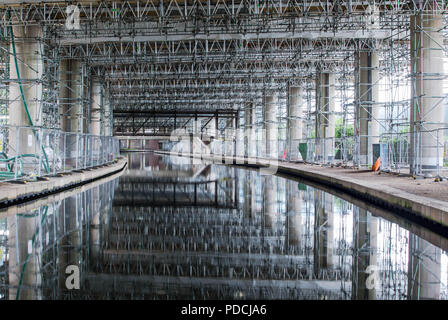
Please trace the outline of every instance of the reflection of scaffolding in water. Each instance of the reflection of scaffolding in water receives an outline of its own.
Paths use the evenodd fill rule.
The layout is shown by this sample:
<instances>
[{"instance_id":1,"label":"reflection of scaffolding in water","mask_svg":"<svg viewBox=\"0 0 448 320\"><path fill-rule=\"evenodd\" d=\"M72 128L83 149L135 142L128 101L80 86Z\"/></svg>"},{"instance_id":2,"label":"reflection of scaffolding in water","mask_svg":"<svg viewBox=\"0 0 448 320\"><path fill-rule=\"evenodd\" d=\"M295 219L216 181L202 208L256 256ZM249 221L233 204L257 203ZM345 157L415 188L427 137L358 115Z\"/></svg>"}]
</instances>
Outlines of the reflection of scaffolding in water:
<instances>
[{"instance_id":1,"label":"reflection of scaffolding in water","mask_svg":"<svg viewBox=\"0 0 448 320\"><path fill-rule=\"evenodd\" d=\"M405 299L407 282L408 232L395 224L379 218L376 249L372 240L361 250L354 250L355 228L360 228L355 218L360 209L336 197L300 183L275 177L276 190L265 187L269 178L253 172L221 166L212 166L209 174L201 179L217 178L222 183L232 207L217 207L212 203L208 206L196 207L190 204L175 206L159 206L122 204L110 206L118 180L34 211L38 218L33 222L39 231L33 253L38 251L40 262L34 273L41 274L40 284L26 285L46 298L157 298L161 299L184 298L246 298L349 299L352 295L352 282L357 281L360 270L352 270L353 260L365 259L365 255L358 256L356 252L376 255L380 279L380 289L376 293L377 299ZM65 290L65 266L75 262L81 269L81 290ZM275 221L270 228L266 223L266 213L263 205L266 191L275 192L277 213ZM334 250L326 250L327 265L321 263L318 270L314 269L316 253L315 242L316 236ZM14 221L8 226L5 222L0 230L11 230L11 236L0 240L15 242ZM3 282L0 288L5 293L12 288L7 284L6 271L0 275ZM249 210L235 205L255 195ZM115 193L117 199L123 196L117 193L129 193L129 189L120 187ZM319 213L326 213L315 228L317 208ZM362 220L364 228L373 228L368 219ZM298 218L298 228L293 227L296 222L292 217ZM202 192L213 194L214 188ZM20 243L26 251L27 241ZM441 297L446 297L446 291L442 290ZM240 175L237 183L234 175ZM21 217L23 222L30 218ZM122 179L126 185L129 180ZM246 179L250 182L244 187Z\"/></svg>"},{"instance_id":2,"label":"reflection of scaffolding in water","mask_svg":"<svg viewBox=\"0 0 448 320\"><path fill-rule=\"evenodd\" d=\"M0 220L0 249L3 253L0 269L0 289L1 299L62 299L65 295L67 274L65 273L67 265L74 265L80 268L81 279L88 269L90 261L90 250L94 249L94 237L96 225L92 224L97 214L106 212L110 207L114 189L118 181L116 180L66 198L60 201L48 204L32 211L9 216Z\"/></svg>"},{"instance_id":3,"label":"reflection of scaffolding in water","mask_svg":"<svg viewBox=\"0 0 448 320\"><path fill-rule=\"evenodd\" d=\"M409 246L409 231L399 227L399 226L388 221L380 219L378 227L378 252L379 258L377 264L379 268L379 277L381 289L377 294L377 299L389 299L394 300L407 298L407 292L408 272L407 268L408 264Z\"/></svg>"},{"instance_id":4,"label":"reflection of scaffolding in water","mask_svg":"<svg viewBox=\"0 0 448 320\"><path fill-rule=\"evenodd\" d=\"M366 299L360 294L367 294L370 290L369 299L399 300L406 299L415 299L419 297L408 292L409 283L413 282L423 290L436 292L440 286L440 299L446 299L448 291L447 287L448 255L435 246L428 243L397 224L375 216L364 209L359 208L337 197L332 196L334 200L333 213L334 230L333 237L333 258L334 264L332 268L339 271L342 279L349 278L356 289L359 298ZM309 247L296 251L308 253L305 258L309 265L313 266L313 255L316 249L312 239L318 235L307 220L314 224L315 209L320 207L322 202L316 201L314 189L306 186L306 190L302 190L302 207L306 218L303 239L305 243L309 243ZM377 280L375 290L367 289L367 277L372 274L366 269L371 265L377 273ZM351 289L347 282L341 281L341 290L346 298L353 298ZM410 236L422 243L426 243L425 247L410 247ZM419 269L415 269L414 274L408 269L410 260L413 256ZM355 261L357 266L353 269ZM422 294L420 298L425 298Z\"/></svg>"},{"instance_id":5,"label":"reflection of scaffolding in water","mask_svg":"<svg viewBox=\"0 0 448 320\"><path fill-rule=\"evenodd\" d=\"M8 270L7 264L8 260L8 237L7 233L8 229L7 220L6 218L1 218L0 221L0 299L8 299L9 295L8 290L6 284L9 283L9 279L7 270Z\"/></svg>"}]
</instances>

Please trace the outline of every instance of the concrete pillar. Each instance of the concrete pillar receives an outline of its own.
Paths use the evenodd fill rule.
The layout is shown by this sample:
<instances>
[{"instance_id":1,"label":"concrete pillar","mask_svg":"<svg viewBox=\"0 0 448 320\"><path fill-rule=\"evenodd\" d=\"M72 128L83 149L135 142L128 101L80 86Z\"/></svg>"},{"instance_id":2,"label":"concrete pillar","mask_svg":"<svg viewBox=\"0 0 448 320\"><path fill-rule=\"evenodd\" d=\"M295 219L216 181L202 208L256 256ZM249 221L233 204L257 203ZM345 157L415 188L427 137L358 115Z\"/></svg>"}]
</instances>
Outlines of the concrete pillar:
<instances>
[{"instance_id":1,"label":"concrete pillar","mask_svg":"<svg viewBox=\"0 0 448 320\"><path fill-rule=\"evenodd\" d=\"M408 299L417 299L421 300L436 299L436 300L440 299L441 263L441 249L438 248L426 241L413 234L410 234L409 243L408 283Z\"/></svg>"},{"instance_id":2,"label":"concrete pillar","mask_svg":"<svg viewBox=\"0 0 448 320\"><path fill-rule=\"evenodd\" d=\"M334 107L335 85L334 73L319 72L316 77L316 117L315 126L316 148L316 156L318 161L329 162L333 161L334 157L334 147L335 125Z\"/></svg>"},{"instance_id":3,"label":"concrete pillar","mask_svg":"<svg viewBox=\"0 0 448 320\"><path fill-rule=\"evenodd\" d=\"M245 156L250 157L256 157L256 118L255 105L252 103L247 103L245 107Z\"/></svg>"},{"instance_id":4,"label":"concrete pillar","mask_svg":"<svg viewBox=\"0 0 448 320\"><path fill-rule=\"evenodd\" d=\"M212 136L216 137L216 123L213 118L211 119L210 119L206 127L205 133L210 136Z\"/></svg>"},{"instance_id":5,"label":"concrete pillar","mask_svg":"<svg viewBox=\"0 0 448 320\"><path fill-rule=\"evenodd\" d=\"M379 112L379 108L376 104L379 99L379 89L378 85L379 75L379 56L375 53L370 51L364 52L356 52L355 57L355 128L355 133L359 139L359 154L358 165L372 165L376 159L373 159L373 149L372 145L379 143L379 124L378 120Z\"/></svg>"},{"instance_id":6,"label":"concrete pillar","mask_svg":"<svg viewBox=\"0 0 448 320\"><path fill-rule=\"evenodd\" d=\"M374 217L364 209L360 208L356 208L353 216L354 220L353 226L354 228L354 236L353 240L354 252L352 267L353 280L352 283L352 300L376 300L376 284L373 288L367 285L368 276L373 275L372 271L377 272L378 280L380 271L377 267L377 257L376 253L378 228L378 218ZM370 270L366 269L371 265L374 269Z\"/></svg>"},{"instance_id":7,"label":"concrete pillar","mask_svg":"<svg viewBox=\"0 0 448 320\"><path fill-rule=\"evenodd\" d=\"M264 115L265 127L266 149L266 158L273 158L278 159L278 139L277 114L276 95L271 95L269 96L265 96L265 110Z\"/></svg>"},{"instance_id":8,"label":"concrete pillar","mask_svg":"<svg viewBox=\"0 0 448 320\"><path fill-rule=\"evenodd\" d=\"M246 180L245 178L243 189L244 187L244 209L245 215L251 218L255 217L256 213L256 197L255 180L256 178L251 170L245 170L244 172L246 176Z\"/></svg>"},{"instance_id":9,"label":"concrete pillar","mask_svg":"<svg viewBox=\"0 0 448 320\"><path fill-rule=\"evenodd\" d=\"M239 157L244 157L245 153L244 136L244 130L240 125L235 131L236 137L235 135L236 143L236 156Z\"/></svg>"},{"instance_id":10,"label":"concrete pillar","mask_svg":"<svg viewBox=\"0 0 448 320\"><path fill-rule=\"evenodd\" d=\"M235 136L235 147L236 153L235 151L235 156L239 157L243 157L244 155L244 133L240 123L240 113L238 112L236 117Z\"/></svg>"},{"instance_id":11,"label":"concrete pillar","mask_svg":"<svg viewBox=\"0 0 448 320\"><path fill-rule=\"evenodd\" d=\"M264 192L264 199L265 227L269 229L273 228L274 224L276 220L277 208L277 177L272 175L267 175L263 178L265 179Z\"/></svg>"},{"instance_id":12,"label":"concrete pillar","mask_svg":"<svg viewBox=\"0 0 448 320\"><path fill-rule=\"evenodd\" d=\"M301 213L302 209L302 201L301 194L297 187L297 181L288 180L288 203L287 201L288 209L287 223L288 225L288 245L295 246L299 247L302 233L302 217Z\"/></svg>"},{"instance_id":13,"label":"concrete pillar","mask_svg":"<svg viewBox=\"0 0 448 320\"><path fill-rule=\"evenodd\" d=\"M60 64L60 68L59 72L60 76L60 95L59 93L61 109L61 130L67 132L74 132L83 133L83 119L82 96L82 68L80 62L76 60L62 60Z\"/></svg>"},{"instance_id":14,"label":"concrete pillar","mask_svg":"<svg viewBox=\"0 0 448 320\"><path fill-rule=\"evenodd\" d=\"M314 238L314 273L318 278L321 270L331 268L333 265L333 196L315 188L314 201L315 217L314 221L315 225L314 227L315 231Z\"/></svg>"},{"instance_id":15,"label":"concrete pillar","mask_svg":"<svg viewBox=\"0 0 448 320\"><path fill-rule=\"evenodd\" d=\"M10 80L9 87L9 125L18 126L28 126L31 124L25 109L19 83L17 70L19 71L24 96L31 120L36 127L42 125L42 112L41 108L42 90L42 85L39 81L43 75L43 60L41 54L41 50L40 43L37 39L42 37L42 29L37 26L30 26L25 29L23 26L16 26L12 28L13 30L16 56L17 60L11 53L9 60ZM24 129L19 132L14 129L11 129L9 142L11 147L10 150L16 150L17 154L30 153L34 153L38 150L36 137L30 129ZM12 41L10 47L10 52L13 52ZM16 70L16 59L17 61L17 68ZM19 146L15 145L19 142Z\"/></svg>"},{"instance_id":16,"label":"concrete pillar","mask_svg":"<svg viewBox=\"0 0 448 320\"><path fill-rule=\"evenodd\" d=\"M440 31L444 26L442 15L411 16L411 70L412 78L411 95L412 93L410 121L411 127L411 144L410 157L411 173L419 172L419 166L426 172L435 172L438 165L443 166L443 144L442 139L443 133L439 131L439 144L437 144L437 131L427 132L443 126L444 112L445 104L443 86L443 63L444 53L443 36Z\"/></svg>"},{"instance_id":17,"label":"concrete pillar","mask_svg":"<svg viewBox=\"0 0 448 320\"><path fill-rule=\"evenodd\" d=\"M106 86L104 94L103 106L104 106L105 126L105 131L104 135L107 136L113 136L113 113L111 109L110 100L110 95L109 88L110 87Z\"/></svg>"},{"instance_id":18,"label":"concrete pillar","mask_svg":"<svg viewBox=\"0 0 448 320\"><path fill-rule=\"evenodd\" d=\"M291 87L289 90L289 119L288 124L289 128L290 148L289 155L290 153L290 160L294 161L301 160L302 158L299 151L299 144L302 137L302 103L303 105L302 96L302 88L298 87Z\"/></svg>"},{"instance_id":19,"label":"concrete pillar","mask_svg":"<svg viewBox=\"0 0 448 320\"><path fill-rule=\"evenodd\" d=\"M26 217L15 215L8 218L8 225L9 235L8 239L9 255L9 300L32 300L41 299L42 295L40 287L42 281L39 264L41 260L41 244L39 243L42 235L37 234L41 228L40 221L44 210L40 210L40 213L34 216Z\"/></svg>"},{"instance_id":20,"label":"concrete pillar","mask_svg":"<svg viewBox=\"0 0 448 320\"><path fill-rule=\"evenodd\" d=\"M213 137L214 138L210 140L210 144L209 145L212 153L219 153L220 151L220 144L216 138L218 133L216 127L216 122L215 117L212 117L209 122L206 128L206 133L211 137Z\"/></svg>"},{"instance_id":21,"label":"concrete pillar","mask_svg":"<svg viewBox=\"0 0 448 320\"><path fill-rule=\"evenodd\" d=\"M203 119L201 119L196 116L195 119L194 123L193 124L193 134L199 136L201 133L202 122L201 120Z\"/></svg>"},{"instance_id":22,"label":"concrete pillar","mask_svg":"<svg viewBox=\"0 0 448 320\"><path fill-rule=\"evenodd\" d=\"M234 149L234 145L235 131L234 133L235 125L234 120L233 118L229 118L228 120L227 118L227 126L224 134L225 142L225 155L230 156L232 156L235 150ZM231 160L230 162L227 163L231 163Z\"/></svg>"},{"instance_id":23,"label":"concrete pillar","mask_svg":"<svg viewBox=\"0 0 448 320\"><path fill-rule=\"evenodd\" d=\"M103 107L103 101L101 84L98 78L92 78L91 101L91 114L90 123L91 133L94 135L101 135L101 114Z\"/></svg>"}]
</instances>

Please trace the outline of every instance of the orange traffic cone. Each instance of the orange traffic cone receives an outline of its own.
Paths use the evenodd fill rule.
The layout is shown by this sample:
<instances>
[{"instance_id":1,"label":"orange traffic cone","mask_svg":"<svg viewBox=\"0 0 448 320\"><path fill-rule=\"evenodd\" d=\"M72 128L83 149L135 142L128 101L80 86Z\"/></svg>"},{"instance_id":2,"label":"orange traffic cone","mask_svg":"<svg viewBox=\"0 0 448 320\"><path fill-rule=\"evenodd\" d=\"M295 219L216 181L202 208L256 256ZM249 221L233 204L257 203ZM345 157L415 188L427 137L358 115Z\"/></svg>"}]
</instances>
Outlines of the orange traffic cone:
<instances>
[{"instance_id":1,"label":"orange traffic cone","mask_svg":"<svg viewBox=\"0 0 448 320\"><path fill-rule=\"evenodd\" d=\"M380 157L378 157L378 158L372 167L372 171L378 171L380 166L381 160L380 162Z\"/></svg>"}]
</instances>

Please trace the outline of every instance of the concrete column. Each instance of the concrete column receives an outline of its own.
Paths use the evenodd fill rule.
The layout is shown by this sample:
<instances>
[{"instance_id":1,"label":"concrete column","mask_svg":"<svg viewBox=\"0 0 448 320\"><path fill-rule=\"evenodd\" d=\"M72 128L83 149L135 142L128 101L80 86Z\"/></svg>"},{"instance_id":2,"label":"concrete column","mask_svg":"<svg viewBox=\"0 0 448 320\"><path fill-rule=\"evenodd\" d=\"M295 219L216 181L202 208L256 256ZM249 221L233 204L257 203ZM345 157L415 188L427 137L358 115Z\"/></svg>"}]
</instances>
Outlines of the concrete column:
<instances>
[{"instance_id":1,"label":"concrete column","mask_svg":"<svg viewBox=\"0 0 448 320\"><path fill-rule=\"evenodd\" d=\"M104 94L104 98L103 102L105 119L106 124L105 125L105 136L113 136L113 113L111 109L109 88L110 87L106 86Z\"/></svg>"},{"instance_id":2,"label":"concrete column","mask_svg":"<svg viewBox=\"0 0 448 320\"><path fill-rule=\"evenodd\" d=\"M289 128L290 148L290 160L294 161L301 160L302 158L298 149L300 141L302 138L302 103L303 105L302 96L302 88L298 87L291 87L289 90L289 119L288 124Z\"/></svg>"},{"instance_id":3,"label":"concrete column","mask_svg":"<svg viewBox=\"0 0 448 320\"><path fill-rule=\"evenodd\" d=\"M213 118L211 119L210 119L206 127L205 133L210 136L215 136L216 138L216 123Z\"/></svg>"},{"instance_id":4,"label":"concrete column","mask_svg":"<svg viewBox=\"0 0 448 320\"><path fill-rule=\"evenodd\" d=\"M443 82L443 73L442 69L444 56L443 41L443 35L439 31L444 27L442 15L411 16L411 66L412 82L411 91L412 93L410 121L411 125L411 144L410 157L411 173L418 171L417 168L421 164L421 169L428 173L436 171L437 165L443 166L443 153L442 132L439 132L439 144L437 144L437 131L427 132L444 126L443 125L445 103L444 99Z\"/></svg>"},{"instance_id":5,"label":"concrete column","mask_svg":"<svg viewBox=\"0 0 448 320\"><path fill-rule=\"evenodd\" d=\"M227 126L224 134L225 144L225 155L230 156L232 156L234 151L234 132L235 126L233 118L229 118L228 120L227 118Z\"/></svg>"},{"instance_id":6,"label":"concrete column","mask_svg":"<svg viewBox=\"0 0 448 320\"><path fill-rule=\"evenodd\" d=\"M276 95L269 96L265 96L265 109L264 116L265 126L266 148L266 157L278 159L278 137L277 118L277 114Z\"/></svg>"},{"instance_id":7,"label":"concrete column","mask_svg":"<svg viewBox=\"0 0 448 320\"><path fill-rule=\"evenodd\" d=\"M240 119L240 114L238 111L237 114L235 121L236 125L235 126L235 156L240 157L244 156L244 138L243 129L241 128Z\"/></svg>"},{"instance_id":8,"label":"concrete column","mask_svg":"<svg viewBox=\"0 0 448 320\"><path fill-rule=\"evenodd\" d=\"M267 175L263 178L265 179L264 194L264 200L265 228L272 229L276 220L277 208L277 177L272 175Z\"/></svg>"},{"instance_id":9,"label":"concrete column","mask_svg":"<svg viewBox=\"0 0 448 320\"><path fill-rule=\"evenodd\" d=\"M316 79L316 117L315 126L316 148L316 160L326 162L334 160L334 145L335 127L334 104L335 86L334 73L318 72Z\"/></svg>"},{"instance_id":10,"label":"concrete column","mask_svg":"<svg viewBox=\"0 0 448 320\"><path fill-rule=\"evenodd\" d=\"M219 153L220 148L220 144L217 139L216 141L217 134L215 117L212 117L207 126L207 131L206 129L207 134L211 137L213 137L214 138L210 140L210 144L209 144L211 152L214 153Z\"/></svg>"},{"instance_id":11,"label":"concrete column","mask_svg":"<svg viewBox=\"0 0 448 320\"><path fill-rule=\"evenodd\" d=\"M330 269L333 265L333 196L315 188L314 201L315 217L314 221L315 225L314 244L314 272L317 277L319 277L320 271L324 269Z\"/></svg>"},{"instance_id":12,"label":"concrete column","mask_svg":"<svg viewBox=\"0 0 448 320\"><path fill-rule=\"evenodd\" d=\"M251 218L255 216L256 212L256 199L255 180L256 178L251 170L245 170L244 172L246 176L243 187L244 189L244 209L245 215Z\"/></svg>"},{"instance_id":13,"label":"concrete column","mask_svg":"<svg viewBox=\"0 0 448 320\"><path fill-rule=\"evenodd\" d=\"M353 226L354 228L354 239L353 237L354 253L352 267L353 280L352 283L352 300L376 300L376 291L375 287L371 288L367 287L367 280L372 271L366 269L370 266L373 266L374 270L379 274L380 270L377 269L377 257L376 253L378 228L378 218L374 217L364 209L360 208L356 208L357 212L355 211L353 216L354 220Z\"/></svg>"},{"instance_id":14,"label":"concrete column","mask_svg":"<svg viewBox=\"0 0 448 320\"><path fill-rule=\"evenodd\" d=\"M287 218L288 228L288 244L290 245L299 247L302 233L302 217L301 213L302 209L302 201L301 194L297 187L297 181L288 180L288 203L287 201L288 209L288 214Z\"/></svg>"},{"instance_id":15,"label":"concrete column","mask_svg":"<svg viewBox=\"0 0 448 320\"><path fill-rule=\"evenodd\" d=\"M420 238L413 234L410 234L409 243L408 283L408 299L418 299L422 300L435 299L440 299L441 257L441 250L428 242Z\"/></svg>"},{"instance_id":16,"label":"concrete column","mask_svg":"<svg viewBox=\"0 0 448 320\"><path fill-rule=\"evenodd\" d=\"M240 125L235 131L236 137L235 135L236 143L236 156L239 157L244 157L245 153L244 136L244 130Z\"/></svg>"},{"instance_id":17,"label":"concrete column","mask_svg":"<svg viewBox=\"0 0 448 320\"><path fill-rule=\"evenodd\" d=\"M101 135L101 114L103 106L102 91L101 84L98 78L92 78L91 101L91 117L90 121L91 133L94 135Z\"/></svg>"},{"instance_id":18,"label":"concrete column","mask_svg":"<svg viewBox=\"0 0 448 320\"><path fill-rule=\"evenodd\" d=\"M359 154L358 165L372 165L376 159L373 159L373 149L372 145L379 143L379 124L378 120L379 112L379 108L376 104L379 99L379 88L378 86L379 74L378 70L379 66L379 58L376 53L368 51L369 52L356 52L355 57L355 128L355 133L359 139Z\"/></svg>"},{"instance_id":19,"label":"concrete column","mask_svg":"<svg viewBox=\"0 0 448 320\"><path fill-rule=\"evenodd\" d=\"M37 232L41 229L40 221L42 216L36 213L36 216L26 217L15 215L8 218L8 225L9 235L8 239L9 255L9 300L34 300L42 298L40 289L41 281L41 277L39 264L41 260L41 253L40 236Z\"/></svg>"},{"instance_id":20,"label":"concrete column","mask_svg":"<svg viewBox=\"0 0 448 320\"><path fill-rule=\"evenodd\" d=\"M195 120L193 124L193 134L198 136L201 134L201 130L202 122L201 124L202 120L201 122L202 119L197 117L196 115Z\"/></svg>"},{"instance_id":21,"label":"concrete column","mask_svg":"<svg viewBox=\"0 0 448 320\"><path fill-rule=\"evenodd\" d=\"M16 58L11 53L9 61L10 76L9 91L9 125L18 126L28 126L31 124L25 109L19 83L17 70L19 71L24 96L31 120L36 127L42 125L42 112L41 108L42 90L42 85L39 81L43 78L43 60L41 54L41 46L37 39L42 37L42 29L37 26L30 26L25 29L23 26L16 26L11 29L13 29ZM16 150L18 154L29 153L36 153L37 140L33 133L30 129L21 130L20 133L13 129L11 129L9 142L12 150ZM13 53L13 47L11 42L10 47L10 52ZM15 145L18 141L19 146ZM16 61L17 59L17 69L16 68Z\"/></svg>"},{"instance_id":22,"label":"concrete column","mask_svg":"<svg viewBox=\"0 0 448 320\"><path fill-rule=\"evenodd\" d=\"M247 103L245 107L245 156L250 157L256 157L256 118L255 105L252 103Z\"/></svg>"},{"instance_id":23,"label":"concrete column","mask_svg":"<svg viewBox=\"0 0 448 320\"><path fill-rule=\"evenodd\" d=\"M66 132L72 132L83 133L83 119L82 96L82 68L80 62L75 60L62 60L60 66L60 90L61 118L61 129Z\"/></svg>"}]
</instances>

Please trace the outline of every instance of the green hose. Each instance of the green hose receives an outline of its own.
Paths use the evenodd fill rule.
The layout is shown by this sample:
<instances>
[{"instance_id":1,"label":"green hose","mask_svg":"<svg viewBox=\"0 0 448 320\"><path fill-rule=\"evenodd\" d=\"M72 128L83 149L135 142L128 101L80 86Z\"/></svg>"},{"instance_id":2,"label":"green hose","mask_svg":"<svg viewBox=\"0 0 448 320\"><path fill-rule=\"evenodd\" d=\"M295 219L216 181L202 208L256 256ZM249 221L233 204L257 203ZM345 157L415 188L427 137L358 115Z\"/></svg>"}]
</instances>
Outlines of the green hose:
<instances>
[{"instance_id":1,"label":"green hose","mask_svg":"<svg viewBox=\"0 0 448 320\"><path fill-rule=\"evenodd\" d=\"M16 71L21 95L21 98L23 102L25 110L27 116L31 127L34 127L34 125L28 109L23 89L20 74L17 60L15 43L14 38L13 30L11 25L10 24L9 29L11 38L11 42ZM46 153L44 148L41 144L41 148L45 159L44 166L45 169L47 173L50 173L50 171L47 154ZM37 135L33 129L33 133L35 137L39 144L40 143L39 139ZM11 19L10 13L8 9L8 18Z\"/></svg>"}]
</instances>

